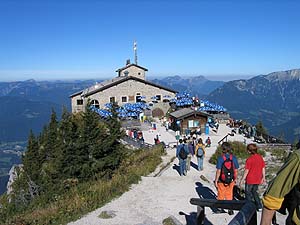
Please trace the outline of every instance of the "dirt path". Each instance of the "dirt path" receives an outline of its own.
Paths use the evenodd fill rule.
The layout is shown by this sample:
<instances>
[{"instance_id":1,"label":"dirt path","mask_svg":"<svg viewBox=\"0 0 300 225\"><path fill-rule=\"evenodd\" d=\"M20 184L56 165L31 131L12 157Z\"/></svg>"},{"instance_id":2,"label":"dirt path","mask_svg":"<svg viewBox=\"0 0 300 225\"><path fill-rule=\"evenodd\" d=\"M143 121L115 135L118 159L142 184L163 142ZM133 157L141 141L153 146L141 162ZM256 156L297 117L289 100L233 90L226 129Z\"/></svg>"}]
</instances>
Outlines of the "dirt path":
<instances>
[{"instance_id":1,"label":"dirt path","mask_svg":"<svg viewBox=\"0 0 300 225\"><path fill-rule=\"evenodd\" d=\"M220 125L218 134L211 134L212 146L206 150L206 157L204 161L204 170L200 172L196 170L196 157L192 158L192 164L191 169L186 176L180 176L177 170L178 166L178 161L176 158L160 175L155 177L154 174L158 174L158 170L146 177L143 177L140 183L131 187L131 190L125 193L120 197L85 216L81 219L69 224L72 225L94 225L98 224L105 225L161 225L163 220L171 215L183 224L193 224L196 216L196 206L191 205L189 202L191 198L197 198L201 196L205 198L215 198L216 194L216 190L213 185L215 173L215 166L209 163L208 160L215 151L218 141L231 130L224 125ZM237 211L231 216L226 213L216 214L208 207L206 210L206 219L205 224L218 224L223 225L228 224L231 219L237 214ZM152 131L144 132L145 141L152 142L154 136L157 132L161 135L160 139L166 143L176 141L173 133L164 131L166 130L159 125L156 131ZM167 155L162 159L165 166L175 154L175 148L171 148L167 150ZM105 219L99 218L100 213L104 211L114 214L114 218ZM243 141L244 137L236 135L229 140L236 140ZM208 182L200 179L200 174L208 178ZM279 224L284 224L283 218L278 217ZM202 138L205 140L207 136L202 134ZM260 221L260 213L258 213L258 221Z\"/></svg>"}]
</instances>

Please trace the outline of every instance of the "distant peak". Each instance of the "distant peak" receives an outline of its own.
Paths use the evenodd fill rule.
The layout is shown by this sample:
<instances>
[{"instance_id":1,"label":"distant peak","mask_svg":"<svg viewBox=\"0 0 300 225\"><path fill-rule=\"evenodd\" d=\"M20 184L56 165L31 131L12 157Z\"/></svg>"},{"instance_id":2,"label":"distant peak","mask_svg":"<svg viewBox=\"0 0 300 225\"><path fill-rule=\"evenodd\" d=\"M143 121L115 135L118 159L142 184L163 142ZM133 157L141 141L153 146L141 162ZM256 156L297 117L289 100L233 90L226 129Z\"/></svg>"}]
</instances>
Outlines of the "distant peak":
<instances>
[{"instance_id":1,"label":"distant peak","mask_svg":"<svg viewBox=\"0 0 300 225\"><path fill-rule=\"evenodd\" d=\"M24 82L30 83L34 83L37 82L33 79L27 79L29 80L25 80Z\"/></svg>"},{"instance_id":2,"label":"distant peak","mask_svg":"<svg viewBox=\"0 0 300 225\"><path fill-rule=\"evenodd\" d=\"M276 72L271 73L266 76L266 79L271 80L289 80L300 79L300 69L291 69L293 70L289 70Z\"/></svg>"}]
</instances>

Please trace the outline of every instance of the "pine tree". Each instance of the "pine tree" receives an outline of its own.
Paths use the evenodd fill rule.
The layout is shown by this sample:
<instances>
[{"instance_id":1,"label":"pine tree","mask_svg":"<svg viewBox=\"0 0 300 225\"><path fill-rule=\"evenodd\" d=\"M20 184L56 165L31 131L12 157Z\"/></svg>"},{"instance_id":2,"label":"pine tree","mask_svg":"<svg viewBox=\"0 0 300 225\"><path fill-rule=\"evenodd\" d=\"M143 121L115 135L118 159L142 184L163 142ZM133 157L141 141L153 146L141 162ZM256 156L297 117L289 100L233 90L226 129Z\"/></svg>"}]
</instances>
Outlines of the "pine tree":
<instances>
[{"instance_id":1,"label":"pine tree","mask_svg":"<svg viewBox=\"0 0 300 225\"><path fill-rule=\"evenodd\" d=\"M256 131L258 136L262 135L265 136L263 135L268 135L267 129L265 128L262 121L258 121L258 123L256 125Z\"/></svg>"},{"instance_id":2,"label":"pine tree","mask_svg":"<svg viewBox=\"0 0 300 225\"><path fill-rule=\"evenodd\" d=\"M30 134L28 139L28 143L26 152L22 159L24 169L31 180L38 183L40 174L40 171L42 164L40 160L39 153L39 147L38 142L31 129Z\"/></svg>"},{"instance_id":3,"label":"pine tree","mask_svg":"<svg viewBox=\"0 0 300 225\"><path fill-rule=\"evenodd\" d=\"M44 160L42 168L42 177L41 175L42 183L42 190L50 194L55 192L59 185L59 178L60 174L58 168L57 169L60 151L59 147L58 128L58 123L56 114L54 110L52 110L51 119L50 117L50 122L46 129L44 129L44 133L40 136L44 139L42 139L41 152L43 152L44 156L43 155Z\"/></svg>"},{"instance_id":4,"label":"pine tree","mask_svg":"<svg viewBox=\"0 0 300 225\"><path fill-rule=\"evenodd\" d=\"M102 141L106 137L102 134L105 134L105 130L103 126L101 126L99 122L100 118L98 114L91 110L89 104L88 104L82 119L82 125L80 137L79 142L80 140L79 147L79 155L83 156L82 161L82 172L81 176L86 177L84 178L95 176L95 169L92 165L95 161L95 156L104 153L101 151L104 147Z\"/></svg>"},{"instance_id":5,"label":"pine tree","mask_svg":"<svg viewBox=\"0 0 300 225\"><path fill-rule=\"evenodd\" d=\"M62 174L64 175L64 178L76 178L80 177L81 169L81 164L84 163L87 158L88 160L88 156L85 156L85 153L81 154L80 149L80 141L79 143L80 136L80 132L79 123L76 117L72 116L66 118L63 113L63 115L60 127L60 134L63 138L62 150L63 154L61 165Z\"/></svg>"},{"instance_id":6,"label":"pine tree","mask_svg":"<svg viewBox=\"0 0 300 225\"><path fill-rule=\"evenodd\" d=\"M111 111L112 115L105 124L103 122L101 130L101 134L97 140L101 140L101 143L96 145L92 152L92 158L93 160L92 167L96 174L104 176L104 175L110 177L112 173L118 166L122 157L122 149L119 140L123 137L124 133L121 128L121 124L117 116L116 110L117 106L113 103Z\"/></svg>"},{"instance_id":7,"label":"pine tree","mask_svg":"<svg viewBox=\"0 0 300 225\"><path fill-rule=\"evenodd\" d=\"M57 147L57 155L55 161L56 165L56 169L59 175L59 178L63 178L70 177L65 173L64 168L64 167L68 167L68 164L65 165L66 162L65 159L68 155L73 155L73 152L69 152L69 147L71 142L72 143L73 142L72 137L72 126L71 115L67 110L64 106L61 120L58 125L58 131L57 136L58 134L57 140L58 138Z\"/></svg>"}]
</instances>

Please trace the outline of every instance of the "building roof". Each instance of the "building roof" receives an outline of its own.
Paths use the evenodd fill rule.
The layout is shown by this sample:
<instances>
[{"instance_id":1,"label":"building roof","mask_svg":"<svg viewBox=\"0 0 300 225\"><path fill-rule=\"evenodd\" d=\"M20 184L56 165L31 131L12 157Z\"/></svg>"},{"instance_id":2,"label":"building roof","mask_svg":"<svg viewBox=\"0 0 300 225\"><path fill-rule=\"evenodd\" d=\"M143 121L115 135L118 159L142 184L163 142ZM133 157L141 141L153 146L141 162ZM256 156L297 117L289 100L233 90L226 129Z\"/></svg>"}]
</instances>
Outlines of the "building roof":
<instances>
[{"instance_id":1,"label":"building roof","mask_svg":"<svg viewBox=\"0 0 300 225\"><path fill-rule=\"evenodd\" d=\"M209 114L202 112L193 110L192 108L184 108L180 109L174 112L170 113L170 117L171 116L177 119L182 119L190 116L194 114L199 115L206 116L206 117L210 116Z\"/></svg>"},{"instance_id":2,"label":"building roof","mask_svg":"<svg viewBox=\"0 0 300 225\"><path fill-rule=\"evenodd\" d=\"M82 95L85 97L87 97L95 93L102 91L111 87L127 81L130 80L135 80L152 86L169 91L170 92L176 93L178 92L170 88L168 88L146 80L131 76L126 76L128 77L117 77L113 79L104 81L100 83L94 85L81 91L75 93L69 96L71 97L71 98L78 95Z\"/></svg>"},{"instance_id":3,"label":"building roof","mask_svg":"<svg viewBox=\"0 0 300 225\"><path fill-rule=\"evenodd\" d=\"M144 70L144 71L148 71L149 70L136 64L131 63L131 64L126 65L126 66L121 68L115 71L117 72L121 71L130 67L133 66L137 67Z\"/></svg>"}]
</instances>

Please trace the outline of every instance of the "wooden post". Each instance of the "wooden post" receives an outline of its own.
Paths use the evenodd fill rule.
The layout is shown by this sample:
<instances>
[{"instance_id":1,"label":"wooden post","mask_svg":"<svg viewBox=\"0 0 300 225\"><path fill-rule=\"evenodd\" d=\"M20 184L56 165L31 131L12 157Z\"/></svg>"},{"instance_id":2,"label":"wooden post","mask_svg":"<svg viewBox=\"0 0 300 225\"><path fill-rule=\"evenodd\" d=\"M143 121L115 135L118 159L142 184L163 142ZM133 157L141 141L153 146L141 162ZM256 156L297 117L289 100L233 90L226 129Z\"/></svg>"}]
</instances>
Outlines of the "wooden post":
<instances>
[{"instance_id":1,"label":"wooden post","mask_svg":"<svg viewBox=\"0 0 300 225\"><path fill-rule=\"evenodd\" d=\"M241 201L237 200L225 200L207 199L193 198L189 200L192 205L197 205L197 214L196 225L200 225L204 224L205 214L205 207L209 207L225 209L234 210L240 210L236 216L232 219L228 225L257 225L257 217L256 208L255 206L252 202L244 200Z\"/></svg>"},{"instance_id":2,"label":"wooden post","mask_svg":"<svg viewBox=\"0 0 300 225\"><path fill-rule=\"evenodd\" d=\"M204 224L205 214L205 207L197 206L197 214L196 221L196 225L202 225Z\"/></svg>"},{"instance_id":3,"label":"wooden post","mask_svg":"<svg viewBox=\"0 0 300 225\"><path fill-rule=\"evenodd\" d=\"M232 219L228 225L257 225L257 218L256 207L252 202L248 201L247 201L245 205L244 205L236 216Z\"/></svg>"}]
</instances>

